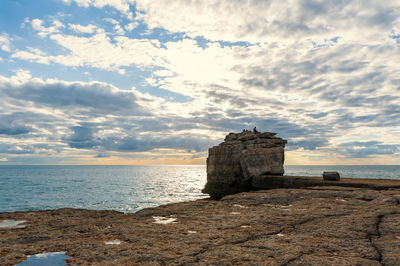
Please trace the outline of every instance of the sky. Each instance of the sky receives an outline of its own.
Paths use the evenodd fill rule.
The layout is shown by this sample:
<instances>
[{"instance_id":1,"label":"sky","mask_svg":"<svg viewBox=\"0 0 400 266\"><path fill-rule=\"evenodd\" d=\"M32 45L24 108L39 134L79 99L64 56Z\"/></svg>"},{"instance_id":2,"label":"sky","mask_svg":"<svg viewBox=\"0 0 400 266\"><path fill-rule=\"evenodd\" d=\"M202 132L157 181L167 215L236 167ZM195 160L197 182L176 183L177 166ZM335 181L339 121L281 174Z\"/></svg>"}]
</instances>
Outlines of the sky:
<instances>
[{"instance_id":1,"label":"sky","mask_svg":"<svg viewBox=\"0 0 400 266\"><path fill-rule=\"evenodd\" d=\"M287 165L367 164L400 164L400 1L336 0L331 1L299 0L81 0L1 0L0 5L0 165L19 164L205 164L208 148L220 143L229 132L239 132L244 129L275 132L288 141L285 151Z\"/></svg>"}]
</instances>

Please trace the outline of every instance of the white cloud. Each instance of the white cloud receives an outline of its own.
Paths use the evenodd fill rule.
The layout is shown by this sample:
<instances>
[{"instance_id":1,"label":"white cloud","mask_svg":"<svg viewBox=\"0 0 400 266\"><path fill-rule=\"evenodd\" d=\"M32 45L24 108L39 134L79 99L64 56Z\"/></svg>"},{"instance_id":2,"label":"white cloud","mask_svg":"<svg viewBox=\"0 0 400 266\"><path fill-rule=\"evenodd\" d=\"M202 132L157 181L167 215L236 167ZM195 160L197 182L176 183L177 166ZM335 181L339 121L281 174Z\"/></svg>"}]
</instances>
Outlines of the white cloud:
<instances>
[{"instance_id":1,"label":"white cloud","mask_svg":"<svg viewBox=\"0 0 400 266\"><path fill-rule=\"evenodd\" d=\"M98 8L102 8L107 7L107 6L112 7L122 12L123 13L128 13L129 11L129 3L131 3L134 1L126 0L63 0L63 2L69 4L72 2L76 2L79 6L86 7L93 6Z\"/></svg>"},{"instance_id":2,"label":"white cloud","mask_svg":"<svg viewBox=\"0 0 400 266\"><path fill-rule=\"evenodd\" d=\"M57 34L52 35L49 37L62 47L71 52L65 55L48 55L44 52L38 49L29 48L28 50L15 52L11 57L33 61L46 64L52 62L70 66L87 66L110 70L120 70L120 67L133 65L144 66L152 66L157 64L156 62L162 59L157 59L157 54L159 54L158 41L143 39L129 39L125 37L115 37L113 43L105 32L98 31L90 37L81 37L69 35Z\"/></svg>"},{"instance_id":3,"label":"white cloud","mask_svg":"<svg viewBox=\"0 0 400 266\"><path fill-rule=\"evenodd\" d=\"M73 30L78 33L85 33L89 34L93 33L98 29L95 25L91 24L89 24L85 26L77 24L69 24L69 27Z\"/></svg>"},{"instance_id":4,"label":"white cloud","mask_svg":"<svg viewBox=\"0 0 400 266\"><path fill-rule=\"evenodd\" d=\"M118 21L112 18L107 18L103 19L103 20L110 23L114 25L113 29L116 34L119 35L124 35L125 33L124 29L123 29Z\"/></svg>"},{"instance_id":5,"label":"white cloud","mask_svg":"<svg viewBox=\"0 0 400 266\"><path fill-rule=\"evenodd\" d=\"M56 29L63 28L65 27L63 23L57 19L54 19L52 22L54 26Z\"/></svg>"},{"instance_id":6,"label":"white cloud","mask_svg":"<svg viewBox=\"0 0 400 266\"><path fill-rule=\"evenodd\" d=\"M32 28L37 31L41 31L43 28L42 23L43 25L43 21L39 19L35 19L31 21Z\"/></svg>"},{"instance_id":7,"label":"white cloud","mask_svg":"<svg viewBox=\"0 0 400 266\"><path fill-rule=\"evenodd\" d=\"M243 41L252 43L278 41L293 42L304 41L308 39L318 42L322 42L338 36L349 42L360 42L367 43L387 41L390 33L400 28L400 7L398 1L393 0L384 2L376 0L372 0L367 2L356 0L343 2L333 1L329 2L292 0L288 1L259 1L243 0L221 1L217 0L203 1L191 1L173 0L169 1L157 0L63 0L68 3L75 2L80 6L87 7L92 6L101 8L107 6L113 7L125 14L130 14L129 7L135 4L137 10L136 19L141 20L147 24L150 30L156 28L163 28L171 32L183 32L192 37L201 36L211 40L235 41Z\"/></svg>"},{"instance_id":8,"label":"white cloud","mask_svg":"<svg viewBox=\"0 0 400 266\"><path fill-rule=\"evenodd\" d=\"M163 77L174 76L174 73L172 71L166 70L156 70L158 71L154 71L153 74L157 76Z\"/></svg>"},{"instance_id":9,"label":"white cloud","mask_svg":"<svg viewBox=\"0 0 400 266\"><path fill-rule=\"evenodd\" d=\"M173 32L184 32L191 36L203 36L211 40L242 41L254 42L283 40L288 41L297 41L309 38L321 40L339 36L347 40L364 41L370 42L387 37L387 33L400 23L399 17L400 11L398 1L368 1L368 5L363 1L330 2L304 1L293 0L289 1L241 1L237 0L229 1L212 0L208 1L184 1L142 0L136 2L137 8L143 12L137 13L138 19L142 19L151 28L161 27Z\"/></svg>"},{"instance_id":10,"label":"white cloud","mask_svg":"<svg viewBox=\"0 0 400 266\"><path fill-rule=\"evenodd\" d=\"M131 22L133 23L129 23L124 26L125 30L127 31L131 31L136 28L139 24L138 22Z\"/></svg>"},{"instance_id":11,"label":"white cloud","mask_svg":"<svg viewBox=\"0 0 400 266\"><path fill-rule=\"evenodd\" d=\"M10 38L7 34L4 34L0 35L0 49L7 52L11 52L10 43Z\"/></svg>"},{"instance_id":12,"label":"white cloud","mask_svg":"<svg viewBox=\"0 0 400 266\"><path fill-rule=\"evenodd\" d=\"M44 22L43 20L37 19L33 19L31 22L32 28L37 31L38 31L38 35L43 38L49 35L59 32L60 29L65 27L64 26L59 20L53 20L52 22L52 26L48 27L43 26Z\"/></svg>"},{"instance_id":13,"label":"white cloud","mask_svg":"<svg viewBox=\"0 0 400 266\"><path fill-rule=\"evenodd\" d=\"M103 20L112 24L117 25L120 23L115 19L111 18L104 18Z\"/></svg>"},{"instance_id":14,"label":"white cloud","mask_svg":"<svg viewBox=\"0 0 400 266\"><path fill-rule=\"evenodd\" d=\"M9 160L6 158L0 158L0 162L7 162Z\"/></svg>"},{"instance_id":15,"label":"white cloud","mask_svg":"<svg viewBox=\"0 0 400 266\"><path fill-rule=\"evenodd\" d=\"M124 35L125 33L124 29L119 25L115 25L114 28L115 33L119 35Z\"/></svg>"},{"instance_id":16,"label":"white cloud","mask_svg":"<svg viewBox=\"0 0 400 266\"><path fill-rule=\"evenodd\" d=\"M23 51L19 50L17 50L10 56L13 58L15 58L43 64L48 64L50 63L50 59L46 53L36 48L28 47L27 46L27 50Z\"/></svg>"}]
</instances>

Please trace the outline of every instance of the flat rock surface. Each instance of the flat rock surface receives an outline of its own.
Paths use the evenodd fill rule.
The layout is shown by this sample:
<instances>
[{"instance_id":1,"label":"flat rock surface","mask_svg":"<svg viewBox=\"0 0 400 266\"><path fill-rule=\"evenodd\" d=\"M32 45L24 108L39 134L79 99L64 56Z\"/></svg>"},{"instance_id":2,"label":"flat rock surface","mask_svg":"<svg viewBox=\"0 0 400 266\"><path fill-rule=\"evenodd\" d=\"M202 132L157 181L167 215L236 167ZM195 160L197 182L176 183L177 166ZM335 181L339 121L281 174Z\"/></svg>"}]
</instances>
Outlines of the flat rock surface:
<instances>
[{"instance_id":1,"label":"flat rock surface","mask_svg":"<svg viewBox=\"0 0 400 266\"><path fill-rule=\"evenodd\" d=\"M92 264L111 265L180 265L185 264L252 265L400 265L400 189L378 190L333 186L315 186L298 189L275 189L243 193L227 196L218 201L208 199L172 204L144 210L131 214L126 214L113 211L98 211L71 209L64 209L30 212L0 213L0 220L25 220L25 228L0 229L0 265L11 265L24 261L28 255L44 252L66 251L71 258L66 261L72 265Z\"/></svg>"}]
</instances>

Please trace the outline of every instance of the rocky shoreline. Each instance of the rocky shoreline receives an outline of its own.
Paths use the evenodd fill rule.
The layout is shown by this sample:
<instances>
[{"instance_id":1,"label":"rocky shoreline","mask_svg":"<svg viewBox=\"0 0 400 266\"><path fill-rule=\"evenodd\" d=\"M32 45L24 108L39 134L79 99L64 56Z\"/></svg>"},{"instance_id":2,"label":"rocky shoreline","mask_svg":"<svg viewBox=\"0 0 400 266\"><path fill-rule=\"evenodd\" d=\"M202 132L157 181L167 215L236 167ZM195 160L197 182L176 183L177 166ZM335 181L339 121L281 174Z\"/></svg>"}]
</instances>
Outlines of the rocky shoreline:
<instances>
[{"instance_id":1,"label":"rocky shoreline","mask_svg":"<svg viewBox=\"0 0 400 266\"><path fill-rule=\"evenodd\" d=\"M171 204L127 214L114 211L102 211L71 209L64 209L28 212L0 213L0 222L6 220L25 220L24 226L15 228L0 228L0 265L13 265L23 261L30 255L45 252L66 251L70 258L66 261L71 265L135 265L182 265L193 264L244 265L248 264L259 265L400 265L400 181L388 180L344 180L332 184L326 183L322 186L314 183L300 188L280 188L247 192L226 196L219 201L207 199ZM297 179L316 181L312 178L297 177ZM349 186L352 182L358 185Z\"/></svg>"}]
</instances>

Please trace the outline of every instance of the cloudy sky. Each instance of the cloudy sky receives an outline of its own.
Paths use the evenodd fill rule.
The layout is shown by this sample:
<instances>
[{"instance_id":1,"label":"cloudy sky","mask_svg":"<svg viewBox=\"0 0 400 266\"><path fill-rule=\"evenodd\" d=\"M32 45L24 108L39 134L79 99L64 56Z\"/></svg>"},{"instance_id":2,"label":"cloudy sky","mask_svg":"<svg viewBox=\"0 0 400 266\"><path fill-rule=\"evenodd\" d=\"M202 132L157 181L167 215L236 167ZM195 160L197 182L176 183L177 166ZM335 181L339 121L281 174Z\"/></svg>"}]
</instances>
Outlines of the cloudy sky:
<instances>
[{"instance_id":1,"label":"cloudy sky","mask_svg":"<svg viewBox=\"0 0 400 266\"><path fill-rule=\"evenodd\" d=\"M286 164L400 164L400 1L338 0L334 1L298 0L167 0L2 0L0 4L0 164L204 164L208 147L220 143L227 133L256 127L261 131L271 131L288 140L286 155Z\"/></svg>"}]
</instances>

